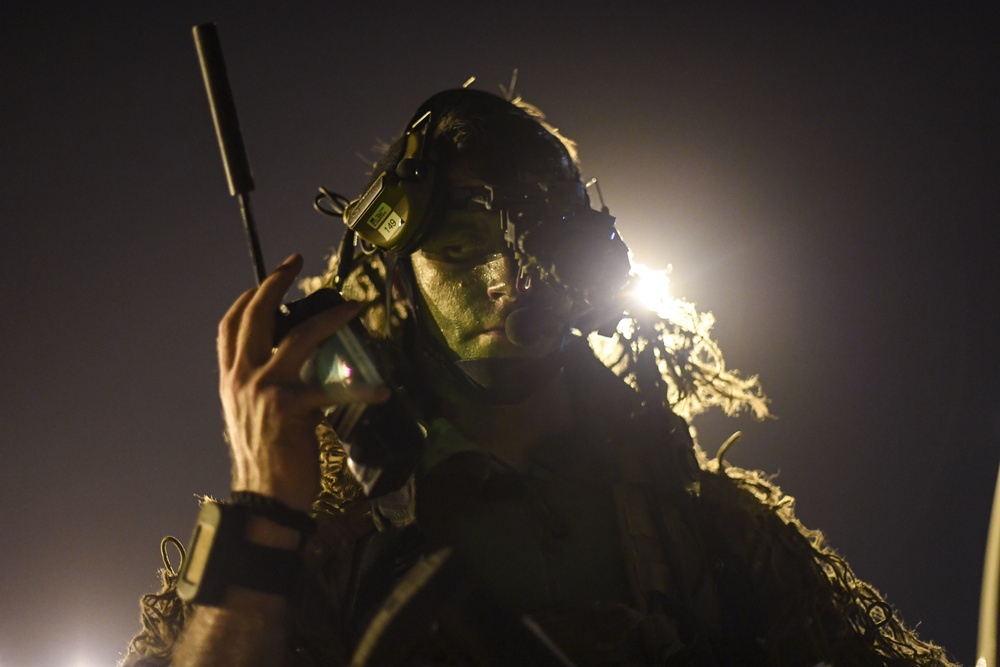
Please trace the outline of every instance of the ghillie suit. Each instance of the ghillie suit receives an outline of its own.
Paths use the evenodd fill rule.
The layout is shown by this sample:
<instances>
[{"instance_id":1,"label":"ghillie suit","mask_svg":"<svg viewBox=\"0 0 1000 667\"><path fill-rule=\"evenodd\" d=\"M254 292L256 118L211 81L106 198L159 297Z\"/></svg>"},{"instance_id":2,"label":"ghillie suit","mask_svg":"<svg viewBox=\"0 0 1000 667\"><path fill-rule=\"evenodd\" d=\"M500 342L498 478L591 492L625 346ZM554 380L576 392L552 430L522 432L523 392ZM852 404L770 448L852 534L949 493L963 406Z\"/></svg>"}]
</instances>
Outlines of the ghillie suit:
<instances>
[{"instance_id":1,"label":"ghillie suit","mask_svg":"<svg viewBox=\"0 0 1000 667\"><path fill-rule=\"evenodd\" d=\"M755 380L727 370L710 333L711 319L681 301L674 306L678 317L625 317L614 339L602 347L601 364L582 338L572 342L567 365L577 388L581 426L593 456L601 465L613 500L631 601L610 610L571 610L556 616L541 610L533 620L581 665L816 665L952 665L941 648L918 639L873 587L857 578L845 560L829 547L819 532L806 529L794 515L793 500L762 474L726 465L721 454L710 460L692 440L686 423L675 412L689 416L715 404L732 413L748 407L759 417L767 416L767 404ZM372 535L414 522L406 502L367 501L347 470L345 453L333 431L321 424L319 434L323 489L313 506L320 529L304 553L305 566L298 592L294 597L287 665L347 665L358 638L348 630L352 623L348 599L356 596L358 548ZM162 592L142 597L143 629L131 643L123 665L165 665L191 611L174 594L176 576L167 563ZM364 257L340 283L346 297L372 304L361 318L375 334L405 325L406 308L387 313L382 299L385 272L377 256ZM471 654L431 639L415 651L428 664L469 664ZM579 622L614 617L618 630L599 647L591 628ZM447 428L431 423L431 435Z\"/></svg>"}]
</instances>

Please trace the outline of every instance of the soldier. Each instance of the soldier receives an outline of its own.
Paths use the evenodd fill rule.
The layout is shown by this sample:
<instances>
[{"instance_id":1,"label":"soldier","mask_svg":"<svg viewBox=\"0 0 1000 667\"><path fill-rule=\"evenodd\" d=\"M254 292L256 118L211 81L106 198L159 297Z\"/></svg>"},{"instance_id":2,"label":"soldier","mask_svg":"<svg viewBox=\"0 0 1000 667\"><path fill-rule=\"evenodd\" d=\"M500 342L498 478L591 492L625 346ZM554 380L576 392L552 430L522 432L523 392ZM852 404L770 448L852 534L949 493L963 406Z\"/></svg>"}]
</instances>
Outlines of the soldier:
<instances>
[{"instance_id":1,"label":"soldier","mask_svg":"<svg viewBox=\"0 0 1000 667\"><path fill-rule=\"evenodd\" d=\"M791 501L761 476L705 458L670 405L699 392L759 403L753 386L732 375L698 374L697 362L664 342L669 330L631 312L633 327L621 334L615 374L594 355L585 335L596 330L611 334L624 314L621 298L630 271L626 250L606 209L595 210L580 179L574 147L529 106L465 88L438 94L424 104L374 169L371 187L342 212L350 228L325 282L348 298L297 325L274 347L276 312L302 266L295 255L232 305L219 327L220 390L233 462L232 500L210 504L203 530L219 530L213 544L195 542L180 576L166 570L164 592L144 598L145 630L131 643L127 665L343 665L575 664L592 665L948 665L944 652L905 629L886 602L792 514ZM357 317L388 362L388 385L350 380L351 359L335 384L302 377L320 345ZM344 407L387 404L414 427L405 437L346 426Z\"/></svg>"}]
</instances>

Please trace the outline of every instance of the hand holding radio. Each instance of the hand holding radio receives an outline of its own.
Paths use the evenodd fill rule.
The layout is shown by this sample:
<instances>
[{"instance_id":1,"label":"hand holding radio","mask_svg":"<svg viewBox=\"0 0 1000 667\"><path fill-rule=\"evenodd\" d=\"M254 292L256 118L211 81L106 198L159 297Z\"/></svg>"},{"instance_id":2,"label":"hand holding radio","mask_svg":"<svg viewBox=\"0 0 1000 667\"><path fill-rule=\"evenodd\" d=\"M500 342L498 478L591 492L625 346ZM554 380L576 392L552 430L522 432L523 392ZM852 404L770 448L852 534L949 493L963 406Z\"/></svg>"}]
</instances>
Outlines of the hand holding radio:
<instances>
[{"instance_id":1,"label":"hand holding radio","mask_svg":"<svg viewBox=\"0 0 1000 667\"><path fill-rule=\"evenodd\" d=\"M272 497L294 508L308 511L319 489L319 466L315 430L324 409L339 404L370 404L386 401L391 393L384 387L352 382L323 387L300 378L302 366L315 354L318 344L344 327L358 314L358 304L347 302L332 307L293 327L272 351L276 314L284 296L302 267L302 258L296 255L283 262L258 288L247 291L236 300L219 324L218 353L220 373L220 392L233 464L232 490L252 491Z\"/></svg>"}]
</instances>

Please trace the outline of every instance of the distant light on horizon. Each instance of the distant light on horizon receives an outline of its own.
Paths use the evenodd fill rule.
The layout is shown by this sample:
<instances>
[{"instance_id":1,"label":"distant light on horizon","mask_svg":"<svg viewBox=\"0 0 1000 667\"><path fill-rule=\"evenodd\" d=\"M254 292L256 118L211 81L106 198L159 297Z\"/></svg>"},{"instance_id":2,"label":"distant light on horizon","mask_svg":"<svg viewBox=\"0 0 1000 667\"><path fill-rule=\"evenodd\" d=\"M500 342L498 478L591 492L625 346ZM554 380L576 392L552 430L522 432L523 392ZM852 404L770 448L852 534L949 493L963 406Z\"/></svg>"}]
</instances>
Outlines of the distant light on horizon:
<instances>
[{"instance_id":1,"label":"distant light on horizon","mask_svg":"<svg viewBox=\"0 0 1000 667\"><path fill-rule=\"evenodd\" d=\"M90 660L84 657L77 657L74 662L70 663L69 667L97 667L98 663Z\"/></svg>"}]
</instances>

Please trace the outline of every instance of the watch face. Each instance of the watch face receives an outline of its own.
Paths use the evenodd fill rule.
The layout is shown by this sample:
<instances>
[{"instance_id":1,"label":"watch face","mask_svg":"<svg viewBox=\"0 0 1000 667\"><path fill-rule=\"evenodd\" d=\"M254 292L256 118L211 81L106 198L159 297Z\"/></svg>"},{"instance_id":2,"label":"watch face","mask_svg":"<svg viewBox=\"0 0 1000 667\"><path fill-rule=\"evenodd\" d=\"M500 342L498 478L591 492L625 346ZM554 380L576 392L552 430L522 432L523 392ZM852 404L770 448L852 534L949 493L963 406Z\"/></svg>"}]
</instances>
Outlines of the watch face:
<instances>
[{"instance_id":1,"label":"watch face","mask_svg":"<svg viewBox=\"0 0 1000 667\"><path fill-rule=\"evenodd\" d=\"M216 532L215 526L199 522L192 537L191 549L189 553L190 565L183 573L182 580L196 585L201 581Z\"/></svg>"}]
</instances>

